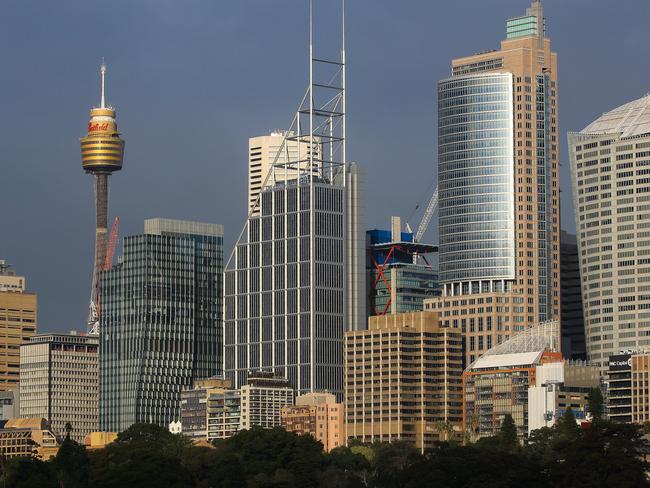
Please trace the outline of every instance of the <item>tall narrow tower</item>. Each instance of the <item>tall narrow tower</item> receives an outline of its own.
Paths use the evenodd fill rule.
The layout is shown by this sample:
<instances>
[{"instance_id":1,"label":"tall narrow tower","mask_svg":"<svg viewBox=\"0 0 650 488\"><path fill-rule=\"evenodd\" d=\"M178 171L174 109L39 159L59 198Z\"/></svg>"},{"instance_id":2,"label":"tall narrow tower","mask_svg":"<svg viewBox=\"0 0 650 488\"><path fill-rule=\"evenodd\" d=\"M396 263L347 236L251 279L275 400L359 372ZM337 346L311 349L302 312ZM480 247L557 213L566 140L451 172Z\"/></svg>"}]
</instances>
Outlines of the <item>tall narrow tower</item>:
<instances>
[{"instance_id":1,"label":"tall narrow tower","mask_svg":"<svg viewBox=\"0 0 650 488\"><path fill-rule=\"evenodd\" d=\"M97 303L99 273L105 259L107 242L108 190L108 184L109 176L115 171L121 170L122 166L124 150L124 141L117 132L116 115L115 109L106 105L105 96L105 81L106 67L103 62L100 69L101 75L101 92L100 107L91 109L86 137L81 138L81 148L82 166L86 173L94 175L95 182L96 226L95 253L92 280L88 324L88 330L92 333L98 333L98 322Z\"/></svg>"}]
</instances>

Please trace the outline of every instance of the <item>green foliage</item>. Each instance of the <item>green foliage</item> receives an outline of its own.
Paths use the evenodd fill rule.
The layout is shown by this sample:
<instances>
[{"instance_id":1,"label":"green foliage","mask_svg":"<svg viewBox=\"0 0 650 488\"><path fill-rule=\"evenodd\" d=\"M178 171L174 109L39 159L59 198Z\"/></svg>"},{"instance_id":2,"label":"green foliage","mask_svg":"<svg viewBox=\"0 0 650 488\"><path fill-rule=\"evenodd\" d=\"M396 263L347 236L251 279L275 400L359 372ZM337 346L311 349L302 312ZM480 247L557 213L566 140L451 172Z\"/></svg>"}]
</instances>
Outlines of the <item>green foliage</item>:
<instances>
[{"instance_id":1,"label":"green foliage","mask_svg":"<svg viewBox=\"0 0 650 488\"><path fill-rule=\"evenodd\" d=\"M515 422L510 414L506 414L502 423L500 430L497 435L497 438L502 449L508 451L514 451L519 447L519 443L517 435L517 430Z\"/></svg>"},{"instance_id":2,"label":"green foliage","mask_svg":"<svg viewBox=\"0 0 650 488\"><path fill-rule=\"evenodd\" d=\"M604 399L600 388L593 388L589 390L588 401L588 407L591 414L594 422L597 422L601 420L604 412Z\"/></svg>"},{"instance_id":3,"label":"green foliage","mask_svg":"<svg viewBox=\"0 0 650 488\"><path fill-rule=\"evenodd\" d=\"M62 443L56 456L51 462L51 467L61 488L80 488L88 485L89 477L89 459L85 447L72 440L69 435L70 429L67 436Z\"/></svg>"},{"instance_id":4,"label":"green foliage","mask_svg":"<svg viewBox=\"0 0 650 488\"><path fill-rule=\"evenodd\" d=\"M410 444L399 441L366 445L355 443L350 447L340 447L327 454L322 451L322 445L310 436L299 436L279 428L243 430L229 439L216 442L214 448L198 447L182 436L172 434L160 427L138 423L119 435L117 441L100 450L86 452L84 447L66 437L57 456L47 463L31 458L1 459L0 487L87 488L149 487L248 488L416 488L430 486L445 488L485 487L500 488L519 486L538 488L550 486L590 488L615 486L619 488L650 486L645 474L649 467L640 455L649 451L643 426L615 424L601 420L580 429L570 408L551 428L543 428L531 433L525 446L519 446L514 421L507 415L497 436L463 446L450 442L440 442L424 455Z\"/></svg>"},{"instance_id":5,"label":"green foliage","mask_svg":"<svg viewBox=\"0 0 650 488\"><path fill-rule=\"evenodd\" d=\"M58 486L56 479L49 468L48 464L37 459L29 457L22 458L2 459L2 478L0 482L3 486L15 488L31 488L35 487L44 488L57 488Z\"/></svg>"}]
</instances>

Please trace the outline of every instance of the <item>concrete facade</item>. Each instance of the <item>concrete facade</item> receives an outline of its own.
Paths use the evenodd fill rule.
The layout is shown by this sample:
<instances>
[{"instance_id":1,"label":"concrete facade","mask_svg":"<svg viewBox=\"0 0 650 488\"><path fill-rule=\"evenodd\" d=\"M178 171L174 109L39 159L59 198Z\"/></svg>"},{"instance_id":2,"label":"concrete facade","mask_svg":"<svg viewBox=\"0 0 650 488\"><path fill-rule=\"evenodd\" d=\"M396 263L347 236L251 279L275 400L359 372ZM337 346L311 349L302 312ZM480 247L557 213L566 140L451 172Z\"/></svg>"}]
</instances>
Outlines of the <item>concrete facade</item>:
<instances>
[{"instance_id":1,"label":"concrete facade","mask_svg":"<svg viewBox=\"0 0 650 488\"><path fill-rule=\"evenodd\" d=\"M45 334L32 337L29 342L23 344L20 349L20 417L25 418L43 417L49 421L52 431L62 438L66 433L65 428L68 421L72 426L71 438L82 444L86 435L98 429L99 382L98 365L98 337L87 335Z\"/></svg>"},{"instance_id":2,"label":"concrete facade","mask_svg":"<svg viewBox=\"0 0 650 488\"><path fill-rule=\"evenodd\" d=\"M579 132L568 134L573 196L580 261L587 355L588 359L606 369L609 356L627 350L642 350L650 346L650 96L645 96L607 112Z\"/></svg>"},{"instance_id":3,"label":"concrete facade","mask_svg":"<svg viewBox=\"0 0 650 488\"><path fill-rule=\"evenodd\" d=\"M348 440L357 439L363 442L406 440L421 449L429 448L445 434L437 429L441 422L459 431L462 414L461 379L462 369L462 337L459 330L440 326L438 314L430 312L413 312L370 317L368 330L347 332L345 338L345 397L346 435Z\"/></svg>"},{"instance_id":4,"label":"concrete facade","mask_svg":"<svg viewBox=\"0 0 650 488\"><path fill-rule=\"evenodd\" d=\"M0 260L0 391L11 390L17 390L20 376L20 345L36 334L37 326L37 294L26 292L26 282L25 277L17 275L9 269L9 265L4 260Z\"/></svg>"},{"instance_id":5,"label":"concrete facade","mask_svg":"<svg viewBox=\"0 0 650 488\"><path fill-rule=\"evenodd\" d=\"M328 452L345 444L344 413L344 407L342 403L337 403L335 395L327 393L310 393L296 397L296 404L292 406L286 406L282 408L282 426L285 430L299 434L309 434L322 443L324 450Z\"/></svg>"}]
</instances>

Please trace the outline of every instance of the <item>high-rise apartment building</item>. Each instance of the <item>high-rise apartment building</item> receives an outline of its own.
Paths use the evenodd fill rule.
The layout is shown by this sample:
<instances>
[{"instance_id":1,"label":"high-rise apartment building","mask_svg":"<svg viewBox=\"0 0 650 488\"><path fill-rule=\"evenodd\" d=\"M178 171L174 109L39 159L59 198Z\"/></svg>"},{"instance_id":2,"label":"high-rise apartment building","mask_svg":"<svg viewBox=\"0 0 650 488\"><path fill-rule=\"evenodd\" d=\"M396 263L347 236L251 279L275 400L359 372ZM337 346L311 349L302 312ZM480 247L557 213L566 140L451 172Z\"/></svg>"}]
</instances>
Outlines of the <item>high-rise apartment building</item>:
<instances>
[{"instance_id":1,"label":"high-rise apartment building","mask_svg":"<svg viewBox=\"0 0 650 488\"><path fill-rule=\"evenodd\" d=\"M458 434L462 417L462 336L460 330L441 326L437 313L423 311L370 317L368 330L347 332L345 338L345 400L346 434L348 439L357 439L363 442L405 440L422 449L433 447L435 441ZM442 422L446 423L456 434L439 431L437 425Z\"/></svg>"},{"instance_id":2,"label":"high-rise apartment building","mask_svg":"<svg viewBox=\"0 0 650 488\"><path fill-rule=\"evenodd\" d=\"M16 275L5 260L0 260L0 390L16 390L19 382L20 366L20 345L31 337L35 335L37 326L37 295L26 291L26 282L25 277Z\"/></svg>"},{"instance_id":3,"label":"high-rise apartment building","mask_svg":"<svg viewBox=\"0 0 650 488\"><path fill-rule=\"evenodd\" d=\"M577 243L575 235L562 231L560 241L561 265L560 269L561 283L561 318L562 352L566 359L586 360L585 329L583 310L579 264L580 260Z\"/></svg>"},{"instance_id":4,"label":"high-rise apartment building","mask_svg":"<svg viewBox=\"0 0 650 488\"><path fill-rule=\"evenodd\" d=\"M453 60L451 77L438 82L439 270L443 296L430 302L428 309L438 311L445 324L463 327L466 339L466 363L470 364L483 352L514 334L542 321L560 318L559 238L560 232L558 169L557 58L545 33L541 2L534 0L524 16L507 20L506 37L499 49Z\"/></svg>"},{"instance_id":5,"label":"high-rise apartment building","mask_svg":"<svg viewBox=\"0 0 650 488\"><path fill-rule=\"evenodd\" d=\"M401 218L391 217L391 230L371 230L366 232L366 273L368 296L367 316L422 311L424 299L433 297L440 294L437 270L433 269L426 255L437 251L437 246L416 242L412 232L403 232L401 228Z\"/></svg>"},{"instance_id":6,"label":"high-rise apartment building","mask_svg":"<svg viewBox=\"0 0 650 488\"><path fill-rule=\"evenodd\" d=\"M98 429L98 408L99 396L98 373L98 337L91 335L63 334L41 334L33 337L20 347L20 418L44 418L48 420L52 430L56 435L64 437L66 433L66 423L70 423L72 427L71 438L80 443L84 441L85 436Z\"/></svg>"},{"instance_id":7,"label":"high-rise apartment building","mask_svg":"<svg viewBox=\"0 0 650 488\"><path fill-rule=\"evenodd\" d=\"M315 392L296 397L296 404L292 406L286 406L281 409L282 427L287 431L303 435L308 434L322 443L324 450L328 452L338 447L345 445L344 412L343 404L337 402L334 394Z\"/></svg>"},{"instance_id":8,"label":"high-rise apartment building","mask_svg":"<svg viewBox=\"0 0 650 488\"><path fill-rule=\"evenodd\" d=\"M194 440L200 439L205 440L209 440L208 429L208 405L212 396L222 394L226 391L230 391L230 381L220 378L209 378L195 381L192 388L184 389L181 392L181 432L186 436Z\"/></svg>"},{"instance_id":9,"label":"high-rise apartment building","mask_svg":"<svg viewBox=\"0 0 650 488\"><path fill-rule=\"evenodd\" d=\"M608 357L622 350L636 350L650 347L650 94L607 112L579 132L568 134L573 195L579 251L585 324L587 358L606 369Z\"/></svg>"},{"instance_id":10,"label":"high-rise apartment building","mask_svg":"<svg viewBox=\"0 0 650 488\"><path fill-rule=\"evenodd\" d=\"M249 429L254 426L260 426L266 428L281 426L282 422L281 414L283 407L294 404L294 391L285 378L274 376L273 372L255 371L248 375L247 383L240 388L241 408L241 414L240 429Z\"/></svg>"},{"instance_id":11,"label":"high-rise apartment building","mask_svg":"<svg viewBox=\"0 0 650 488\"><path fill-rule=\"evenodd\" d=\"M165 427L180 417L180 391L199 379L221 374L223 235L222 225L163 219L145 220L144 234L125 237L123 255L111 269L102 273L101 281L100 400L100 430L119 432L138 422L154 423Z\"/></svg>"},{"instance_id":12,"label":"high-rise apartment building","mask_svg":"<svg viewBox=\"0 0 650 488\"><path fill-rule=\"evenodd\" d=\"M286 167L286 163L296 161L308 161L311 146L308 141L299 141L288 139L286 131L275 131L267 135L249 138L248 183L248 211L259 215L259 209L256 205L260 193L265 186L273 186L277 180L284 180L286 170L288 178L295 178L298 173L296 168ZM315 138L314 147L314 159L312 169L313 174L320 175L319 157L320 145Z\"/></svg>"}]
</instances>

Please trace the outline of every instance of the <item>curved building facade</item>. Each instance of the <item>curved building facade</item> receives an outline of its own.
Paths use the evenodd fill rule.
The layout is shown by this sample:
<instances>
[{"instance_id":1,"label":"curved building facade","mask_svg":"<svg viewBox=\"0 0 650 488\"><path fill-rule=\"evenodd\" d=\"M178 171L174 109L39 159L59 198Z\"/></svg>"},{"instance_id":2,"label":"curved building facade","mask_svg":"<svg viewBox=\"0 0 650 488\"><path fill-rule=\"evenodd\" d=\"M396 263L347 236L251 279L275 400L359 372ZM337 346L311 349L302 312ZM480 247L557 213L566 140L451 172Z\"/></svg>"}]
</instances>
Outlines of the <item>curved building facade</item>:
<instances>
[{"instance_id":1,"label":"curved building facade","mask_svg":"<svg viewBox=\"0 0 650 488\"><path fill-rule=\"evenodd\" d=\"M650 348L650 94L604 114L580 132L568 134L573 196L580 261L587 355L589 360L606 367L609 356L623 350Z\"/></svg>"},{"instance_id":2,"label":"curved building facade","mask_svg":"<svg viewBox=\"0 0 650 488\"><path fill-rule=\"evenodd\" d=\"M452 77L438 83L439 147L438 181L439 185L440 278L443 282L465 287L465 292L504 290L504 280L513 280L515 276L514 223L514 189L512 73L489 73Z\"/></svg>"}]
</instances>

